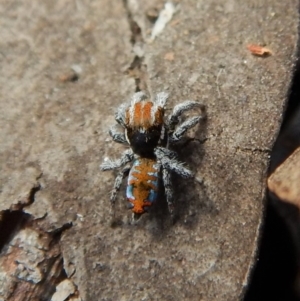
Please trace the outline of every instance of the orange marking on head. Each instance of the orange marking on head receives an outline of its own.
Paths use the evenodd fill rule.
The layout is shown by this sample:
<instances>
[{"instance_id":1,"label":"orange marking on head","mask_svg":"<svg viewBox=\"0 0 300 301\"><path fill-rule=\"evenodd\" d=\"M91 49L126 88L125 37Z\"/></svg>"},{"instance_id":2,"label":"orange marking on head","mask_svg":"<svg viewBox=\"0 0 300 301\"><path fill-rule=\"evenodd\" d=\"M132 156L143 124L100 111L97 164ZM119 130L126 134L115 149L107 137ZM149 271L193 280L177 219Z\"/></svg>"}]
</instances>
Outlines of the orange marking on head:
<instances>
[{"instance_id":1,"label":"orange marking on head","mask_svg":"<svg viewBox=\"0 0 300 301\"><path fill-rule=\"evenodd\" d=\"M149 101L148 102L144 102L143 111L143 126L146 128L150 127L152 124L153 123L151 114L151 110L153 106L153 103Z\"/></svg>"},{"instance_id":2,"label":"orange marking on head","mask_svg":"<svg viewBox=\"0 0 300 301\"><path fill-rule=\"evenodd\" d=\"M125 124L134 128L143 128L147 130L148 129L153 126L161 125L163 124L164 110L162 107L157 107L157 110L153 112L154 106L154 104L149 100L145 100L136 103L131 107L127 109L125 117Z\"/></svg>"},{"instance_id":3,"label":"orange marking on head","mask_svg":"<svg viewBox=\"0 0 300 301\"><path fill-rule=\"evenodd\" d=\"M134 116L129 116L130 118L129 122L130 122L132 127L140 128L141 127L146 128L146 129L153 125L153 118L151 114L153 104L151 101L147 100L146 101L142 101L134 104L133 108L128 110L129 114L131 113Z\"/></svg>"},{"instance_id":4,"label":"orange marking on head","mask_svg":"<svg viewBox=\"0 0 300 301\"><path fill-rule=\"evenodd\" d=\"M136 127L140 125L142 117L142 102L139 102L135 104L134 107L132 119L133 126L137 126Z\"/></svg>"}]
</instances>

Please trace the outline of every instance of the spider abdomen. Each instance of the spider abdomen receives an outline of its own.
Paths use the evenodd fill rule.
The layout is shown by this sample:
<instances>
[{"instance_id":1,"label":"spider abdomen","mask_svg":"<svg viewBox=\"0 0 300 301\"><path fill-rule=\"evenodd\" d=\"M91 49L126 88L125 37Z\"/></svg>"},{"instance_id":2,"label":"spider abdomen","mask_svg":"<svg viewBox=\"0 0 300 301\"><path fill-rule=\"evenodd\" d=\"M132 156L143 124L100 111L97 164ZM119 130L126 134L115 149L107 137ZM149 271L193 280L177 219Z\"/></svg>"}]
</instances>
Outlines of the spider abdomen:
<instances>
[{"instance_id":1,"label":"spider abdomen","mask_svg":"<svg viewBox=\"0 0 300 301\"><path fill-rule=\"evenodd\" d=\"M159 188L160 174L160 166L156 160L147 158L137 158L134 162L129 174L128 182L127 186L126 195L128 202L129 202L133 212L137 214L142 214L156 201Z\"/></svg>"}]
</instances>

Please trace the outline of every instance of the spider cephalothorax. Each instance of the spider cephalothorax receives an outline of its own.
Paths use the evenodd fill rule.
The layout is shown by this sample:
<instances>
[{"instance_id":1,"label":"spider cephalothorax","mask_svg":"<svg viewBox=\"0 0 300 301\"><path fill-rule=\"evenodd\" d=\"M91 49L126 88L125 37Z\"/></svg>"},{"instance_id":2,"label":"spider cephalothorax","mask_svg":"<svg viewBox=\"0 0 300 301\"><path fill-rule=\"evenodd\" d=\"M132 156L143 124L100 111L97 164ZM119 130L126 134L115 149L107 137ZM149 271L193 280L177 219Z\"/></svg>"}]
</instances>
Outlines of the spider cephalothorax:
<instances>
[{"instance_id":1,"label":"spider cephalothorax","mask_svg":"<svg viewBox=\"0 0 300 301\"><path fill-rule=\"evenodd\" d=\"M164 126L163 121L164 113L164 109L156 104L148 100L144 100L133 104L126 110L125 123L125 131L126 137L134 153L143 156L151 156L154 152L155 147L161 144L162 141L166 140L166 135L164 135Z\"/></svg>"},{"instance_id":2,"label":"spider cephalothorax","mask_svg":"<svg viewBox=\"0 0 300 301\"><path fill-rule=\"evenodd\" d=\"M168 146L180 141L188 129L194 127L200 120L204 116L197 116L189 118L179 125L179 118L182 113L198 106L203 110L203 106L194 101L186 101L174 107L173 112L166 121L164 117L165 105L169 94L163 92L158 94L154 101L147 99L146 95L142 92L137 92L133 96L129 105L124 104L119 107L116 113L115 119L124 129L124 133L119 133L113 127L110 131L113 140L120 143L129 144L130 149L125 150L122 156L119 160L113 161L109 159L102 163L101 170L109 170L123 167L122 171L117 175L111 197L112 204L114 204L116 197L121 185L123 178L129 174L126 192L126 196L130 207L135 214L140 215L147 211L152 204L156 201L160 182L164 185L164 189L170 212L173 213L173 191L170 178L170 173L174 172L185 178L192 177L191 171L184 167L183 163L179 162L175 152L170 150ZM133 162L132 166L127 166L132 160Z\"/></svg>"}]
</instances>

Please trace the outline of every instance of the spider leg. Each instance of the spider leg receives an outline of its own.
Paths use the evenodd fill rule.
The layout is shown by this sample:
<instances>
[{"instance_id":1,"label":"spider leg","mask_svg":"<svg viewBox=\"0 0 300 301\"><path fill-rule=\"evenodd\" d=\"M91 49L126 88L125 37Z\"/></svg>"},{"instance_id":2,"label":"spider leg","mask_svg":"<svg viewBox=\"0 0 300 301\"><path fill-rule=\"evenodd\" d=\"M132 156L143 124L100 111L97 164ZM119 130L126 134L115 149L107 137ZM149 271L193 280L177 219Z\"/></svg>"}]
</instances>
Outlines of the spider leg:
<instances>
[{"instance_id":1,"label":"spider leg","mask_svg":"<svg viewBox=\"0 0 300 301\"><path fill-rule=\"evenodd\" d=\"M100 169L103 171L115 169L119 168L125 165L131 161L133 160L134 155L132 150L130 149L126 149L128 150L124 151L120 159L118 159L114 161L110 159L107 159L109 160L103 162L100 166Z\"/></svg>"},{"instance_id":2,"label":"spider leg","mask_svg":"<svg viewBox=\"0 0 300 301\"><path fill-rule=\"evenodd\" d=\"M160 161L160 158L165 157L169 158L170 159L177 158L177 154L176 152L164 147L157 147L155 150L155 154Z\"/></svg>"},{"instance_id":3,"label":"spider leg","mask_svg":"<svg viewBox=\"0 0 300 301\"><path fill-rule=\"evenodd\" d=\"M118 132L115 127L111 127L111 130L110 128L109 133L113 140L114 141L118 143L123 143L128 144L128 143L125 137L125 134L123 133Z\"/></svg>"},{"instance_id":4,"label":"spider leg","mask_svg":"<svg viewBox=\"0 0 300 301\"><path fill-rule=\"evenodd\" d=\"M125 116L126 110L128 106L127 104L121 104L118 108L115 114L115 119L119 125L120 123L120 125L125 128Z\"/></svg>"},{"instance_id":5,"label":"spider leg","mask_svg":"<svg viewBox=\"0 0 300 301\"><path fill-rule=\"evenodd\" d=\"M163 179L163 183L165 191L166 200L168 205L168 207L170 214L172 214L174 210L173 199L173 192L171 180L171 175L169 170L163 168L162 171Z\"/></svg>"},{"instance_id":6,"label":"spider leg","mask_svg":"<svg viewBox=\"0 0 300 301\"><path fill-rule=\"evenodd\" d=\"M164 108L167 100L169 96L169 94L165 92L161 92L157 94L155 98L155 103L159 106L163 108Z\"/></svg>"},{"instance_id":7,"label":"spider leg","mask_svg":"<svg viewBox=\"0 0 300 301\"><path fill-rule=\"evenodd\" d=\"M169 117L167 122L170 129L173 129L179 122L179 118L181 114L187 111L196 107L200 107L203 111L204 110L204 106L201 104L195 101L186 101L184 102L179 104L175 106L172 113Z\"/></svg>"},{"instance_id":8,"label":"spider leg","mask_svg":"<svg viewBox=\"0 0 300 301\"><path fill-rule=\"evenodd\" d=\"M110 200L112 207L115 203L115 201L117 194L119 191L122 184L123 179L129 174L130 168L131 167L127 166L120 171L115 179L115 180L112 192L111 193Z\"/></svg>"},{"instance_id":9,"label":"spider leg","mask_svg":"<svg viewBox=\"0 0 300 301\"><path fill-rule=\"evenodd\" d=\"M175 152L174 152L162 147L157 147L154 152L157 158L160 162L163 168L176 173L182 177L185 178L189 178L193 176L192 172L189 169L185 168L184 164L176 159L175 154Z\"/></svg>"},{"instance_id":10,"label":"spider leg","mask_svg":"<svg viewBox=\"0 0 300 301\"><path fill-rule=\"evenodd\" d=\"M188 130L195 126L202 118L203 120L203 116L196 116L191 118L190 118L185 121L175 129L175 131L170 135L169 140L170 143L175 143L182 139L182 138L187 131Z\"/></svg>"}]
</instances>

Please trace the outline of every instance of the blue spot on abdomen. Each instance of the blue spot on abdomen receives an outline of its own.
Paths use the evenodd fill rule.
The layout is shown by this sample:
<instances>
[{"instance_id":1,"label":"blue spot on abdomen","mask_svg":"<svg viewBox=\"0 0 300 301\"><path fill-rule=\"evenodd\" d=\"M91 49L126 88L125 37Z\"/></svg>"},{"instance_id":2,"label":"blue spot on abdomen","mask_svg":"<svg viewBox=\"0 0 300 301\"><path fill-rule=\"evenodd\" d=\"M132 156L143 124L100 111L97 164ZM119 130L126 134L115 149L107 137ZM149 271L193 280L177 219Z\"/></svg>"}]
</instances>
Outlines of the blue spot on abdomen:
<instances>
[{"instance_id":1,"label":"blue spot on abdomen","mask_svg":"<svg viewBox=\"0 0 300 301\"><path fill-rule=\"evenodd\" d=\"M127 185L126 192L126 197L129 199L135 199L133 195L133 185Z\"/></svg>"},{"instance_id":2,"label":"blue spot on abdomen","mask_svg":"<svg viewBox=\"0 0 300 301\"><path fill-rule=\"evenodd\" d=\"M156 201L157 197L157 192L152 189L151 189L149 193L148 200L149 202L154 203Z\"/></svg>"}]
</instances>

